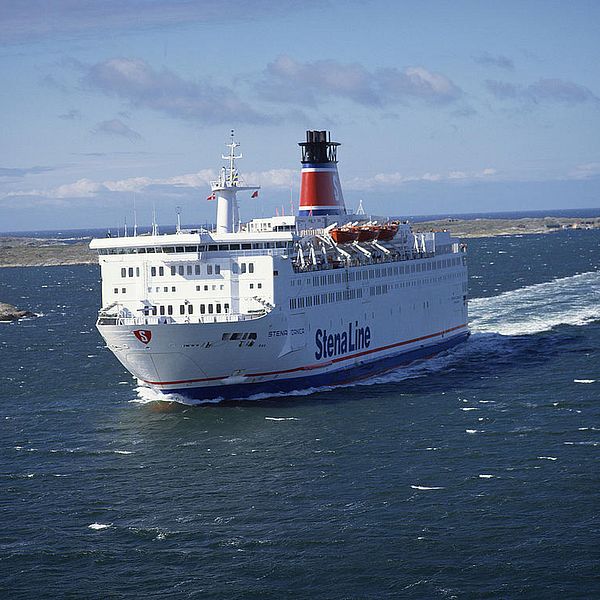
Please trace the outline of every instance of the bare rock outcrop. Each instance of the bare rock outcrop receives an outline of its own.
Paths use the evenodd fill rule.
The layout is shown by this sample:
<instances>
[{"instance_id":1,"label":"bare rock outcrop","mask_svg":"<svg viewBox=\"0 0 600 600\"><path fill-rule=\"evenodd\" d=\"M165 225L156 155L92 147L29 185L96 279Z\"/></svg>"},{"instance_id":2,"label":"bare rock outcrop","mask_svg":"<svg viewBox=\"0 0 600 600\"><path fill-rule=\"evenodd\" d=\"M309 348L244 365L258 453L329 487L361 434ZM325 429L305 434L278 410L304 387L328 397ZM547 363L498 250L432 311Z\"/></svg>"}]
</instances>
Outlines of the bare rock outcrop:
<instances>
[{"instance_id":1,"label":"bare rock outcrop","mask_svg":"<svg viewBox=\"0 0 600 600\"><path fill-rule=\"evenodd\" d=\"M5 303L0 303L0 321L15 321L24 318L29 318L38 316L34 313L26 310L20 310L12 305Z\"/></svg>"}]
</instances>

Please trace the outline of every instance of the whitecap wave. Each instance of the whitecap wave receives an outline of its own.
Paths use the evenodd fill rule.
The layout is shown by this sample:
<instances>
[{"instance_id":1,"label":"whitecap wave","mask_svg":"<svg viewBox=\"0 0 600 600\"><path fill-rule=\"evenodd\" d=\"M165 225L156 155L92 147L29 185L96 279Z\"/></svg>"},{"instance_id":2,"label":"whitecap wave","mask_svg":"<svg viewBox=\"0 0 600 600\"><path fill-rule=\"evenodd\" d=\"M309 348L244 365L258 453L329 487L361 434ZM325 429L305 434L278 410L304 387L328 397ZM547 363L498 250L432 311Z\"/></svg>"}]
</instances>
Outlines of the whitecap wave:
<instances>
[{"instance_id":1,"label":"whitecap wave","mask_svg":"<svg viewBox=\"0 0 600 600\"><path fill-rule=\"evenodd\" d=\"M155 402L176 403L190 406L194 406L208 404L217 404L223 400L223 398L210 399L204 400L196 400L180 394L165 392L141 385L135 388L137 396L129 401L133 403L146 404Z\"/></svg>"},{"instance_id":2,"label":"whitecap wave","mask_svg":"<svg viewBox=\"0 0 600 600\"><path fill-rule=\"evenodd\" d=\"M525 335L543 332L562 324L581 326L600 319L600 271L592 271L568 277L560 278L548 282L532 285L502 293L497 296L472 299L468 305L471 318L471 327L473 332L493 332L505 335Z\"/></svg>"},{"instance_id":3,"label":"whitecap wave","mask_svg":"<svg viewBox=\"0 0 600 600\"><path fill-rule=\"evenodd\" d=\"M111 524L104 524L95 522L91 524L87 527L93 530L101 530L106 529L111 527Z\"/></svg>"},{"instance_id":4,"label":"whitecap wave","mask_svg":"<svg viewBox=\"0 0 600 600\"><path fill-rule=\"evenodd\" d=\"M440 490L445 489L444 487L440 486L429 486L411 485L410 487L413 489L425 491L428 490Z\"/></svg>"}]
</instances>

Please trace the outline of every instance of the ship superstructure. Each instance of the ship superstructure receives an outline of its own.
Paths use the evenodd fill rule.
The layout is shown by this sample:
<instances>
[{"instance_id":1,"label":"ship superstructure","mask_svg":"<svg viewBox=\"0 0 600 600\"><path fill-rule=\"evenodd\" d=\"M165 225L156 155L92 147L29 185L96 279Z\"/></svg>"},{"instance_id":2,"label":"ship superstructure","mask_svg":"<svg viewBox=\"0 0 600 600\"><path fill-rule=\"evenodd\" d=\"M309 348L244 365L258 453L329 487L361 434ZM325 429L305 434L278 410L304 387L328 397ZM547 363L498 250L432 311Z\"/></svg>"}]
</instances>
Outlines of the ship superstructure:
<instances>
[{"instance_id":1,"label":"ship superstructure","mask_svg":"<svg viewBox=\"0 0 600 600\"><path fill-rule=\"evenodd\" d=\"M299 214L240 222L237 192L258 190L258 186L243 184L235 166L237 143L231 140L225 166L211 188L218 205L216 230L178 230L173 234L94 239L89 246L98 251L102 274L102 304L97 325L109 348L142 385L201 399L246 397L258 393L273 393L355 381L447 349L468 337L466 248L447 231L417 232L408 223L347 213L337 171L337 142L332 142L327 131L309 131L302 146L302 173Z\"/></svg>"}]
</instances>

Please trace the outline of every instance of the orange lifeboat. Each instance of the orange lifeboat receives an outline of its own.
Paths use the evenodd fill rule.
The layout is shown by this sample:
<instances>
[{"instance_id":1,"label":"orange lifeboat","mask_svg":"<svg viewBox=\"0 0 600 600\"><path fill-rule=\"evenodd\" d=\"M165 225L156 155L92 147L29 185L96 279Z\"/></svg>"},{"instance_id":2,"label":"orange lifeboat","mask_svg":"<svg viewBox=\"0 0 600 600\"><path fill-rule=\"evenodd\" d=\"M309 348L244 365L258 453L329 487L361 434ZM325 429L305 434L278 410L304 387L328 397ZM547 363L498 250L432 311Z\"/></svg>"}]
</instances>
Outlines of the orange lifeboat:
<instances>
[{"instance_id":1,"label":"orange lifeboat","mask_svg":"<svg viewBox=\"0 0 600 600\"><path fill-rule=\"evenodd\" d=\"M365 225L365 226L356 227L352 228L357 232L357 240L360 242L369 242L375 240L378 236L379 232L379 228Z\"/></svg>"},{"instance_id":2,"label":"orange lifeboat","mask_svg":"<svg viewBox=\"0 0 600 600\"><path fill-rule=\"evenodd\" d=\"M358 232L351 228L334 228L329 232L333 240L338 244L345 244L355 242L358 238Z\"/></svg>"},{"instance_id":3,"label":"orange lifeboat","mask_svg":"<svg viewBox=\"0 0 600 600\"><path fill-rule=\"evenodd\" d=\"M392 224L387 224L380 227L379 230L377 239L381 241L390 241L394 238L397 233L398 229L398 225Z\"/></svg>"}]
</instances>

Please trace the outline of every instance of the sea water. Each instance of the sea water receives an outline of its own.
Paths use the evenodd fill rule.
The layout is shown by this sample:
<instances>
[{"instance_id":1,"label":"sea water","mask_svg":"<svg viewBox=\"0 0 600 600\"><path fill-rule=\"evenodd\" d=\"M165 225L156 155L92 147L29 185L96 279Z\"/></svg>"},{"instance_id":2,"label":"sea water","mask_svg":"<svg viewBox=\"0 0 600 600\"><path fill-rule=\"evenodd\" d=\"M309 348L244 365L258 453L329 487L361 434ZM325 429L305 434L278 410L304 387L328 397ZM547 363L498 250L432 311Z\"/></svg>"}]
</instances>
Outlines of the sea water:
<instances>
[{"instance_id":1,"label":"sea water","mask_svg":"<svg viewBox=\"0 0 600 600\"><path fill-rule=\"evenodd\" d=\"M479 239L469 241L471 340L444 355L353 386L235 403L194 405L156 401L156 394L139 388L103 344L93 325L100 302L99 269L94 266L0 269L0 300L41 313L39 318L0 327L0 598L298 598L348 599L383 598L599 598L600 409L600 231L567 231L552 234Z\"/></svg>"}]
</instances>

